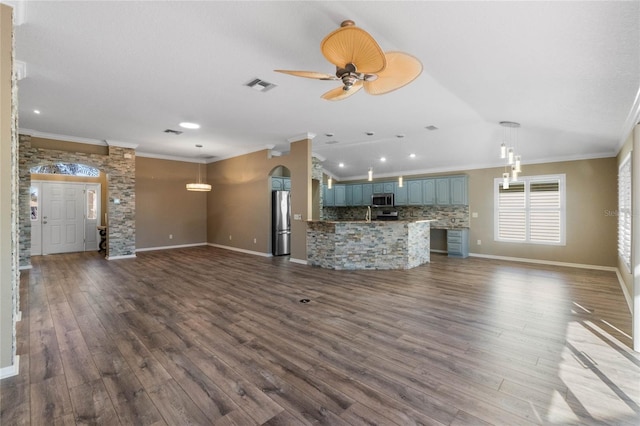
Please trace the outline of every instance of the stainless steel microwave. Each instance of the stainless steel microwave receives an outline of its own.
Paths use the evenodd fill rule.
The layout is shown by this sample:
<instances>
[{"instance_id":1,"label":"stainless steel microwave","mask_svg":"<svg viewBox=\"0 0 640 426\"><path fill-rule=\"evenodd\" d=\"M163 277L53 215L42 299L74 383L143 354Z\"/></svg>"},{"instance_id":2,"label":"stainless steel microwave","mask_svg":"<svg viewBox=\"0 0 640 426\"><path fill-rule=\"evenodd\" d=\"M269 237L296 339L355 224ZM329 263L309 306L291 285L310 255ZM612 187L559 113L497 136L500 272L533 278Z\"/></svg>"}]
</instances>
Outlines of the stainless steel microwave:
<instances>
[{"instance_id":1,"label":"stainless steel microwave","mask_svg":"<svg viewBox=\"0 0 640 426\"><path fill-rule=\"evenodd\" d=\"M371 200L371 207L394 207L394 193L380 193L378 194L373 194Z\"/></svg>"}]
</instances>

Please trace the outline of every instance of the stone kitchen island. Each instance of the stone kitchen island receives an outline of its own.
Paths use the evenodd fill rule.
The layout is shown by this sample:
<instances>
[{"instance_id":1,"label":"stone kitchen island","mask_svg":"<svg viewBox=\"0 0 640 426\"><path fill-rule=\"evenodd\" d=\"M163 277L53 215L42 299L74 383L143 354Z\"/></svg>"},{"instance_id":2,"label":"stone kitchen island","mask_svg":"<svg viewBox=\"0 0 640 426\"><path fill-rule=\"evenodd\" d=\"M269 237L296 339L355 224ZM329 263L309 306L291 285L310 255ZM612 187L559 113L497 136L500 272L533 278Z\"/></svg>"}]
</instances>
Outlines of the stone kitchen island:
<instances>
[{"instance_id":1,"label":"stone kitchen island","mask_svg":"<svg viewBox=\"0 0 640 426\"><path fill-rule=\"evenodd\" d=\"M418 220L414 221L307 221L307 261L309 265L339 270L384 269L410 269L430 261L430 220Z\"/></svg>"}]
</instances>

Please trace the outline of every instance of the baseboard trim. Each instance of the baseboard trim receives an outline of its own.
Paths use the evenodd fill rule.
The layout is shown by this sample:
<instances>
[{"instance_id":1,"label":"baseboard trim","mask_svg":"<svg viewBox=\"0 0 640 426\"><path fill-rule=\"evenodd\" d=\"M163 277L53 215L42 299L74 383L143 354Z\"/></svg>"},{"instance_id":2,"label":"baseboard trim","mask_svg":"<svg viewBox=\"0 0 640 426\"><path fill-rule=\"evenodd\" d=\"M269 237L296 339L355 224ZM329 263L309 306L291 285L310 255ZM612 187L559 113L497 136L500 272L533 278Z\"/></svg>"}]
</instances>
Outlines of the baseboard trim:
<instances>
[{"instance_id":1,"label":"baseboard trim","mask_svg":"<svg viewBox=\"0 0 640 426\"><path fill-rule=\"evenodd\" d=\"M293 263L304 265L308 265L308 261L299 259L291 258L288 260Z\"/></svg>"},{"instance_id":2,"label":"baseboard trim","mask_svg":"<svg viewBox=\"0 0 640 426\"><path fill-rule=\"evenodd\" d=\"M20 356L16 354L15 359L15 361L13 365L2 368L0 368L0 380L6 378L18 375L19 371L19 360Z\"/></svg>"},{"instance_id":3,"label":"baseboard trim","mask_svg":"<svg viewBox=\"0 0 640 426\"><path fill-rule=\"evenodd\" d=\"M265 253L254 251L239 248L211 243L207 243L208 246L224 249L243 253L255 255L263 257L271 257L273 256L269 253Z\"/></svg>"},{"instance_id":4,"label":"baseboard trim","mask_svg":"<svg viewBox=\"0 0 640 426\"><path fill-rule=\"evenodd\" d=\"M474 253L470 253L469 256L474 257L498 260L512 261L517 262L539 264L555 266L561 266L585 269L599 270L604 271L616 272L618 271L616 267L573 263L534 259L503 256L490 255Z\"/></svg>"},{"instance_id":5,"label":"baseboard trim","mask_svg":"<svg viewBox=\"0 0 640 426\"><path fill-rule=\"evenodd\" d=\"M136 258L136 257L135 253L130 255L112 256L106 256L106 259L109 260L114 260L127 259Z\"/></svg>"},{"instance_id":6,"label":"baseboard trim","mask_svg":"<svg viewBox=\"0 0 640 426\"><path fill-rule=\"evenodd\" d=\"M141 248L137 248L135 253L139 252L152 251L162 250L173 249L185 248L202 246L206 246L207 245L206 241L201 243L185 244L181 245L161 246L157 247Z\"/></svg>"}]
</instances>

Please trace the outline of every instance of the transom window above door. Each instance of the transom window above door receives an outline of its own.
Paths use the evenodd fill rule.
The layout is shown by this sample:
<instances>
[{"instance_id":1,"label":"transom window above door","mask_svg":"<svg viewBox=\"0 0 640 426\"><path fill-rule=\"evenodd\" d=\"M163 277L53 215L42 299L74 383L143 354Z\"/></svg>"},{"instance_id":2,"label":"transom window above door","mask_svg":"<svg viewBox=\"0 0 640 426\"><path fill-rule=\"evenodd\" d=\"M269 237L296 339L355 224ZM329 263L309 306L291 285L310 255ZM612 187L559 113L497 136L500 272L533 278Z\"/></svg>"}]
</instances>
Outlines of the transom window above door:
<instances>
[{"instance_id":1,"label":"transom window above door","mask_svg":"<svg viewBox=\"0 0 640 426\"><path fill-rule=\"evenodd\" d=\"M37 166L30 169L30 173L43 174L56 174L89 177L99 177L100 173L99 169L87 165L72 163L59 163L55 164Z\"/></svg>"}]
</instances>

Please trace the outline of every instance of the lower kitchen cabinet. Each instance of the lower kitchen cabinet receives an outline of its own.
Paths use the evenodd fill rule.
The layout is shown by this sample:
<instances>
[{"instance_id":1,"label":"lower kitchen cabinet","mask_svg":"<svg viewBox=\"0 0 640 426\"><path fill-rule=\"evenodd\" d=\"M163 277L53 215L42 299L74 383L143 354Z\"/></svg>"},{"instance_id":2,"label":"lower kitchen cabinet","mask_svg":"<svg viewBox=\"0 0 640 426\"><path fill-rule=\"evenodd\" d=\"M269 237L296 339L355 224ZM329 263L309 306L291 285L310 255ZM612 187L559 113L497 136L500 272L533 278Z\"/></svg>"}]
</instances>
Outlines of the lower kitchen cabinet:
<instances>
[{"instance_id":1,"label":"lower kitchen cabinet","mask_svg":"<svg viewBox=\"0 0 640 426\"><path fill-rule=\"evenodd\" d=\"M447 248L448 256L453 257L458 257L465 258L469 256L468 229L448 229L447 232Z\"/></svg>"}]
</instances>

